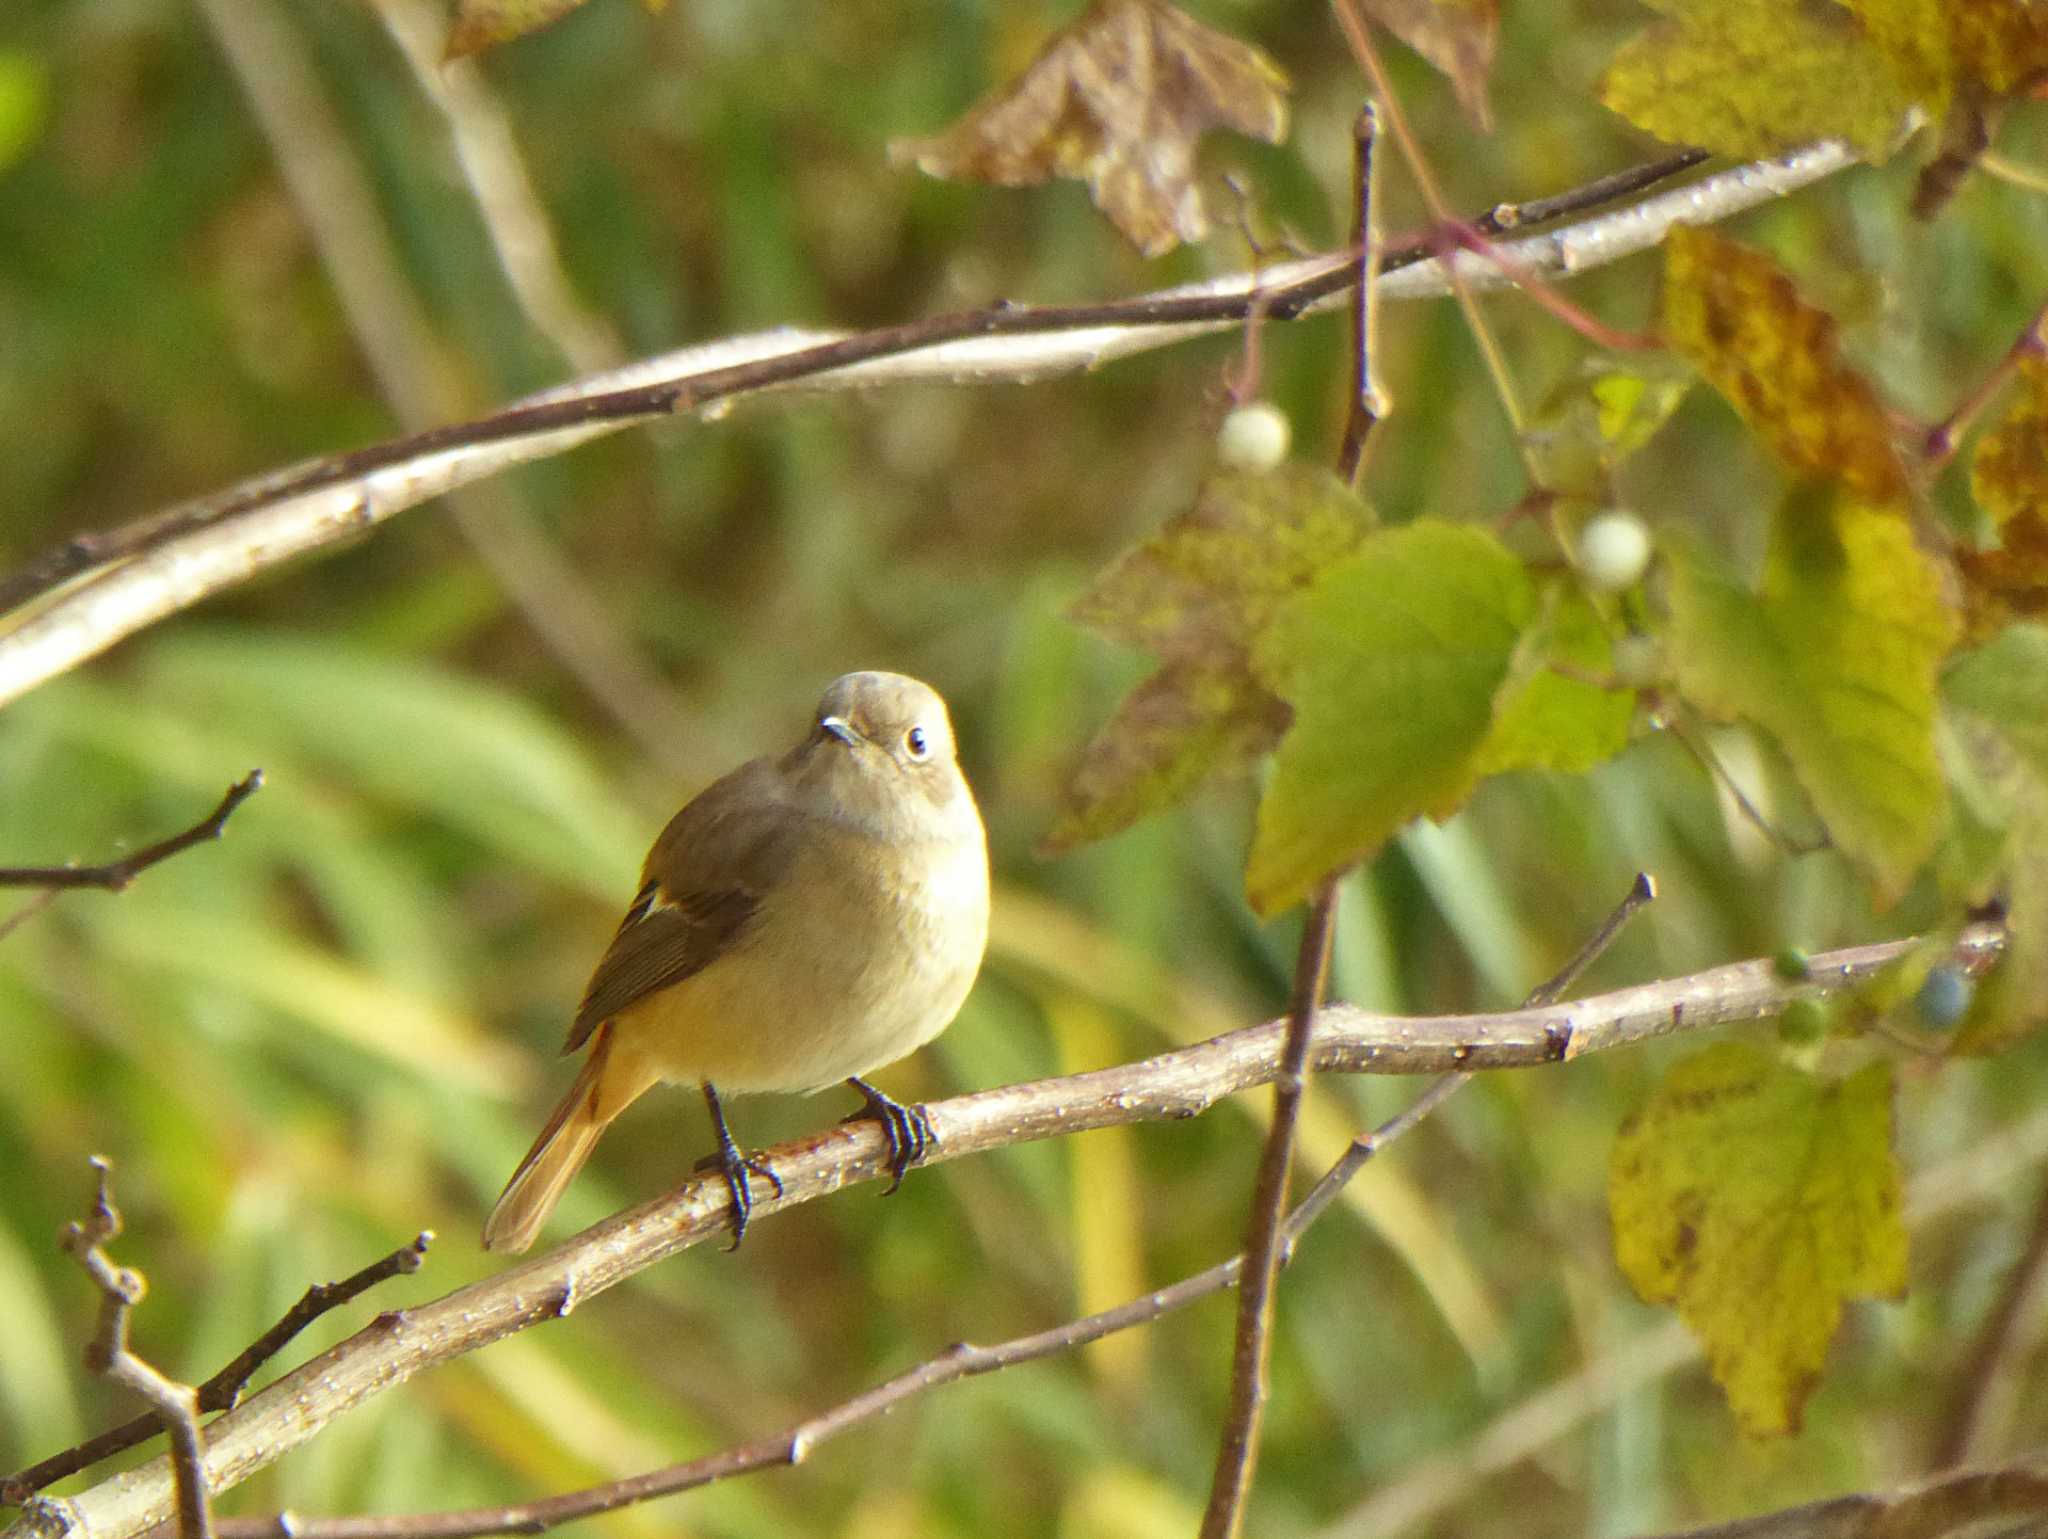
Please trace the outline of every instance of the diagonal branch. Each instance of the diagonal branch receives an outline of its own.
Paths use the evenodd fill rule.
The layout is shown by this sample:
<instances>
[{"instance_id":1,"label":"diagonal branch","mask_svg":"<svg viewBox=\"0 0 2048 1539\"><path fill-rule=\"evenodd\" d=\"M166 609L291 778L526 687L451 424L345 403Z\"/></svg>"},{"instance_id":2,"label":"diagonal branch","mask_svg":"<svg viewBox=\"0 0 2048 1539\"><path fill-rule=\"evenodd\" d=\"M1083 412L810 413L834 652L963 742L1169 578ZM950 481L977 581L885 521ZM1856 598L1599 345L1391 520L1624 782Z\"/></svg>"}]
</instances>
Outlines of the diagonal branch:
<instances>
[{"instance_id":1,"label":"diagonal branch","mask_svg":"<svg viewBox=\"0 0 2048 1539\"><path fill-rule=\"evenodd\" d=\"M614 1216L551 1250L444 1297L386 1316L256 1393L208 1426L207 1473L216 1490L231 1487L318 1434L331 1419L425 1370L568 1311L661 1259L727 1232L729 1198L716 1174L692 1178L670 1193ZM1795 1000L1851 994L1921 944L1909 938L1814 955L1805 979L1785 980L1765 958L1558 1005L1474 1016L1393 1017L1334 1003L1319 1012L1309 1059L1314 1072L1431 1073L1543 1065L1679 1033L1776 1016ZM1131 1064L984 1091L932 1104L928 1109L941 1140L934 1161L961 1158L1005 1146L1111 1126L1196 1116L1229 1095L1275 1079L1285 1022L1271 1021ZM128 1539L171 1516L173 1484L160 1459L59 1502L37 1497L0 1539L55 1539L63 1534ZM786 1190L756 1206L757 1218L883 1175L889 1168L886 1135L874 1122L843 1123L766 1151ZM1990 968L2006 948L2002 929L1980 924L1963 934L1951 963L1974 976Z\"/></svg>"},{"instance_id":2,"label":"diagonal branch","mask_svg":"<svg viewBox=\"0 0 2048 1539\"><path fill-rule=\"evenodd\" d=\"M275 472L114 530L72 539L0 584L0 704L10 700L142 628L281 564L353 538L401 511L519 464L544 458L630 425L683 414L719 415L740 398L777 390L841 391L902 382L1021 383L1068 374L1240 324L1254 311L1288 320L1335 301L1356 280L1356 254L1342 251L1110 303L1072 306L1000 306L852 334L776 330L698 346L583 379L478 420L441 427ZM1674 223L1718 221L1808 185L1856 163L1848 148L1828 140L1776 158L1737 166L1558 228L1502 243L1497 253L1518 272L1562 278L1655 246ZM1450 271L1475 290L1505 283L1497 261L1464 251L1433 258L1428 241L1386 255L1377 291L1381 299L1413 299L1446 293ZM1604 201L1619 187L1639 189L1698 164L1689 152L1588 185ZM1522 221L1588 206L1567 195L1495 211Z\"/></svg>"},{"instance_id":3,"label":"diagonal branch","mask_svg":"<svg viewBox=\"0 0 2048 1539\"><path fill-rule=\"evenodd\" d=\"M570 1521L692 1489L755 1470L801 1463L820 1445L928 1390L1060 1353L1153 1321L1239 1284L1247 1259L1243 1254L1122 1304L1051 1328L986 1347L963 1342L857 1396L768 1437L643 1474L526 1503L413 1516L381 1516L328 1519L301 1515L227 1520L218 1525L219 1539L473 1539L499 1533L537 1533ZM1448 1098L1445 1092L1467 1076L1450 1076L1436 1082L1404 1111L1353 1143L1281 1225L1279 1261L1289 1261L1300 1238L1372 1157L1416 1126Z\"/></svg>"}]
</instances>

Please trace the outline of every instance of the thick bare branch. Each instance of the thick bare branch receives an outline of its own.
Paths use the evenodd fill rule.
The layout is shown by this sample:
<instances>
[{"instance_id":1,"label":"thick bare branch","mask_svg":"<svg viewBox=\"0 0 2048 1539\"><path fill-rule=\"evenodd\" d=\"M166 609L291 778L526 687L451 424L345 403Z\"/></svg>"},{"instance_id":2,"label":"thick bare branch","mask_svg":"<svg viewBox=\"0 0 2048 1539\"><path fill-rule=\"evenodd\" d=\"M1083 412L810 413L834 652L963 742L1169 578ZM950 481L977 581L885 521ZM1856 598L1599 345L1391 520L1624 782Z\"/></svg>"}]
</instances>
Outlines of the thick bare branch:
<instances>
[{"instance_id":1,"label":"thick bare branch","mask_svg":"<svg viewBox=\"0 0 2048 1539\"><path fill-rule=\"evenodd\" d=\"M566 1522L707 1485L740 1473L800 1463L821 1444L927 1390L1061 1353L1154 1320L1236 1285L1246 1259L1241 1255L1122 1304L1048 1329L986 1347L963 1342L859 1395L773 1435L640 1475L527 1503L408 1516L309 1518L303 1515L228 1520L218 1526L220 1539L475 1539L490 1534L540 1532ZM1467 1076L1451 1076L1437 1082L1404 1111L1353 1143L1289 1216L1281 1231L1283 1265L1308 1227L1326 1211L1341 1189L1373 1156L1421 1122L1447 1099L1446 1089Z\"/></svg>"},{"instance_id":2,"label":"thick bare branch","mask_svg":"<svg viewBox=\"0 0 2048 1539\"><path fill-rule=\"evenodd\" d=\"M247 1399L208 1427L207 1471L215 1489L226 1489L313 1437L333 1418L422 1371L569 1310L657 1261L726 1231L728 1198L722 1177L706 1175L599 1224L545 1253L443 1298L385 1317ZM1335 1003L1319 1011L1309 1059L1316 1072L1434 1073L1547 1064L1684 1031L1774 1016L1795 999L1828 997L1851 991L1915 948L1910 939L1815 955L1806 978L1787 982L1769 960L1756 960L1556 1006L1465 1017L1389 1017ZM1271 1081L1278 1072L1285 1022L1275 1020L1132 1064L984 1091L929 1106L940 1141L934 1162L1108 1126L1198 1115L1226 1096ZM0 1539L54 1539L58 1534L127 1539L171 1516L173 1485L160 1459L62 1501L37 1497ZM757 1204L757 1218L888 1171L887 1136L873 1121L840 1124L765 1152L785 1190ZM1957 943L1953 963L1974 975L1990 967L2005 948L2001 930L1977 925Z\"/></svg>"},{"instance_id":3,"label":"thick bare branch","mask_svg":"<svg viewBox=\"0 0 2048 1539\"><path fill-rule=\"evenodd\" d=\"M1253 311L1285 320L1337 301L1358 271L1353 253L1338 252L1107 304L1061 307L1002 306L854 334L776 330L686 349L578 381L494 414L275 472L107 533L78 537L0 584L0 601L14 621L0 636L0 703L4 703L156 621L292 559L326 548L433 497L636 423L682 414L719 415L741 398L775 390L840 391L903 382L1020 383L1068 374L1242 323ZM1426 245L1386 255L1377 291L1383 300L1429 297L1447 292L1449 271L1473 289L1502 286L1504 270L1558 279L1655 246L1673 224L1714 222L1806 186L1855 163L1848 149L1831 141L1726 170L1558 229L1503 242L1495 259L1464 251L1436 259ZM1604 195L1638 178L1626 173L1593 185ZM1696 162L1677 156L1655 167L1667 176ZM1527 221L1538 204L1507 210Z\"/></svg>"}]
</instances>

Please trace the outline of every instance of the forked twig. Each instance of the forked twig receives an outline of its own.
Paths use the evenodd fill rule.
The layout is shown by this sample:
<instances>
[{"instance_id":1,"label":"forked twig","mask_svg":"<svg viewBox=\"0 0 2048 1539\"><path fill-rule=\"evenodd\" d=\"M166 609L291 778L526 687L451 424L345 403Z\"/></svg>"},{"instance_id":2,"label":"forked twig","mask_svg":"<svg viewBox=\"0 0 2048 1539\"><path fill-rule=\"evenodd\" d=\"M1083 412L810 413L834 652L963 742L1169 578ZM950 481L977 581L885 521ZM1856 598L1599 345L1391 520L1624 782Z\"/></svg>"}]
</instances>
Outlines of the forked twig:
<instances>
[{"instance_id":1,"label":"forked twig","mask_svg":"<svg viewBox=\"0 0 2048 1539\"><path fill-rule=\"evenodd\" d=\"M313 1284L287 1312L248 1347L196 1389L196 1408L203 1415L232 1408L259 1367L275 1356L310 1324L389 1278L418 1271L435 1236L424 1230L411 1242L338 1282ZM162 1428L157 1417L145 1415L87 1440L0 1480L0 1503L19 1505L39 1490L149 1439Z\"/></svg>"},{"instance_id":2,"label":"forked twig","mask_svg":"<svg viewBox=\"0 0 2048 1539\"><path fill-rule=\"evenodd\" d=\"M85 1221L68 1225L60 1243L77 1260L102 1294L98 1324L84 1354L87 1368L148 1401L170 1436L177 1497L177 1530L182 1539L213 1539L213 1521L196 1393L190 1387L167 1377L130 1351L129 1315L146 1294L146 1281L139 1272L113 1264L103 1247L122 1232L122 1220L110 1197L108 1161L96 1155L91 1162L98 1178L93 1210Z\"/></svg>"}]
</instances>

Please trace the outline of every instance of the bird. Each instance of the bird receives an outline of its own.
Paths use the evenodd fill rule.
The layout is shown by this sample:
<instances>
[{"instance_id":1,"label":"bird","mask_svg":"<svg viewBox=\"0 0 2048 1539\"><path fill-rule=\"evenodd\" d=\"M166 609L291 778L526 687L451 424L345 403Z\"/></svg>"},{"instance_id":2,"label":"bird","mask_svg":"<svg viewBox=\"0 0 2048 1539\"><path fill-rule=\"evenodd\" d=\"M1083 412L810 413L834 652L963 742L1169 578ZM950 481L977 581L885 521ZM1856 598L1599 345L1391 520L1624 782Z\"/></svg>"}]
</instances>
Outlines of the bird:
<instances>
[{"instance_id":1,"label":"bird","mask_svg":"<svg viewBox=\"0 0 2048 1539\"><path fill-rule=\"evenodd\" d=\"M785 754L748 761L699 793L670 820L647 854L638 891L587 984L562 1051L586 1053L580 1071L501 1194L482 1230L487 1250L528 1249L607 1125L657 1082L700 1086L718 1148L705 1162L725 1177L737 1249L754 1203L750 1175L783 1189L769 1164L740 1150L727 1121L720 1093L810 1093L844 1081L887 1131L892 1192L937 1141L923 1106L897 1103L863 1076L920 1048L949 1026L974 983L987 942L990 886L985 827L958 762L946 703L932 687L900 673L848 672L826 687L806 735Z\"/></svg>"}]
</instances>

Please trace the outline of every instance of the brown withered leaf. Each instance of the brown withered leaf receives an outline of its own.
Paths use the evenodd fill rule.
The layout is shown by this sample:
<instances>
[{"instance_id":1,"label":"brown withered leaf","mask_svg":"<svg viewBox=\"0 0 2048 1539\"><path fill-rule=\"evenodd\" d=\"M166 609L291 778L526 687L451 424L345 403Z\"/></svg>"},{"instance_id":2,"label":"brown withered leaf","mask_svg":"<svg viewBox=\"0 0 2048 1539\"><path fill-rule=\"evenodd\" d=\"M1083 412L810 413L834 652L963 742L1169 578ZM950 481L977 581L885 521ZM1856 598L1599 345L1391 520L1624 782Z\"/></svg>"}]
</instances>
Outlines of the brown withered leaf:
<instances>
[{"instance_id":1,"label":"brown withered leaf","mask_svg":"<svg viewBox=\"0 0 2048 1539\"><path fill-rule=\"evenodd\" d=\"M1996 426L1979 441L1972 461L1972 494L1996 526L1999 542L1995 549L1959 552L1958 563L1968 594L1969 630L1974 637L1986 637L2002 628L2008 619L2037 619L2048 614L2048 359L2023 358L2015 398Z\"/></svg>"},{"instance_id":2,"label":"brown withered leaf","mask_svg":"<svg viewBox=\"0 0 2048 1539\"><path fill-rule=\"evenodd\" d=\"M1141 252L1151 257L1206 234L1209 222L1194 172L1198 139L1215 126L1277 142L1286 134L1286 76L1260 49L1199 24L1163 0L1097 0L1085 14L1051 39L1024 70L935 137L895 142L890 153L932 176L1013 185L1039 184L1059 175L1086 181L1095 204Z\"/></svg>"},{"instance_id":3,"label":"brown withered leaf","mask_svg":"<svg viewBox=\"0 0 2048 1539\"><path fill-rule=\"evenodd\" d=\"M1497 41L1499 18L1499 0L1360 0L1366 14L1395 35L1451 80L1466 115L1482 129L1491 129L1487 89Z\"/></svg>"},{"instance_id":4,"label":"brown withered leaf","mask_svg":"<svg viewBox=\"0 0 2048 1539\"><path fill-rule=\"evenodd\" d=\"M1149 651L1165 665L1137 687L1082 754L1043 848L1052 853L1118 832L1153 811L1176 802L1210 779L1242 771L1277 743L1289 723L1288 708L1253 676L1250 659L1252 643L1284 601L1308 587L1323 570L1358 547L1373 522L1365 505L1335 476L1310 467L1284 466L1270 472L1218 471L1205 482L1193 507L1120 556L1071 607L1071 617L1109 637Z\"/></svg>"},{"instance_id":5,"label":"brown withered leaf","mask_svg":"<svg viewBox=\"0 0 2048 1539\"><path fill-rule=\"evenodd\" d=\"M1791 279L1770 256L1707 230L1679 224L1668 237L1659 329L1667 342L1696 366L1794 473L1836 480L1870 504L1891 505L1906 501L1910 485L1884 408L1869 381L1841 356L1835 320L1802 297Z\"/></svg>"}]
</instances>

